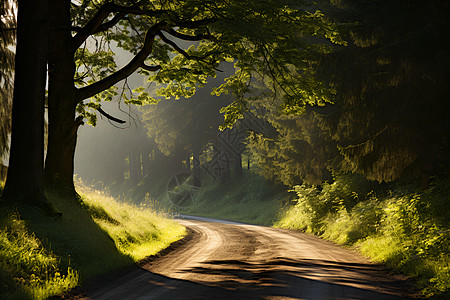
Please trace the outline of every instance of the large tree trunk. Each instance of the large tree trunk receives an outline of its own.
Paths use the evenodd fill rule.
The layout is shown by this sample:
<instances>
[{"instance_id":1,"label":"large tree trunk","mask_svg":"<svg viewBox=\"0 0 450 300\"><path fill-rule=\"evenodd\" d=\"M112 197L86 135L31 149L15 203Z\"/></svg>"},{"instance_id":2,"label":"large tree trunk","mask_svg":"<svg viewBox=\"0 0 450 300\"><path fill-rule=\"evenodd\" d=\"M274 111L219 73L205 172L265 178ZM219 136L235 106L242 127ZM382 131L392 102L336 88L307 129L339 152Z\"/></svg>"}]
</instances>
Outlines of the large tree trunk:
<instances>
[{"instance_id":1,"label":"large tree trunk","mask_svg":"<svg viewBox=\"0 0 450 300\"><path fill-rule=\"evenodd\" d=\"M50 12L52 16L52 20L50 33L49 64L49 88L48 103L49 107L48 116L49 120L48 129L48 148L45 166L45 179L46 187L49 191L56 192L62 196L77 196L73 182L74 162L74 158L78 127L82 124L82 117L75 119L75 110L77 103L75 96L74 75L75 71L74 56L74 51L71 39L70 1L51 0Z\"/></svg>"},{"instance_id":2,"label":"large tree trunk","mask_svg":"<svg viewBox=\"0 0 450 300\"><path fill-rule=\"evenodd\" d=\"M45 94L48 35L48 0L20 0L18 4L18 22L17 41L15 61L15 72L13 102L11 148L7 177L3 197L9 201L24 202L52 210L44 196L43 179L44 141L44 106Z\"/></svg>"}]
</instances>

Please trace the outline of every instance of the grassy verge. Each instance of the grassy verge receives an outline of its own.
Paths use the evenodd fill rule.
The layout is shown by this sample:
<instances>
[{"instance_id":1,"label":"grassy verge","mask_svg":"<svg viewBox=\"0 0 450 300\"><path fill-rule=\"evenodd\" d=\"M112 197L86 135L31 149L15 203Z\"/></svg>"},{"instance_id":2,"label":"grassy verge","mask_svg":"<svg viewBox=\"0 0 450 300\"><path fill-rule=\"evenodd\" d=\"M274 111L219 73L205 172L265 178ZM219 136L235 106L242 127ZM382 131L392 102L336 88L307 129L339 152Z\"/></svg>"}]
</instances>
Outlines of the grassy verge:
<instances>
[{"instance_id":1,"label":"grassy verge","mask_svg":"<svg viewBox=\"0 0 450 300\"><path fill-rule=\"evenodd\" d=\"M285 211L282 217L274 226L295 229L313 233L346 246L353 246L359 249L361 253L369 257L374 261L382 263L415 279L424 296L449 296L450 282L450 232L449 228L450 218L450 213L448 209L448 195L449 187L448 182L436 182L426 191L403 193L390 192L380 196L370 191L354 176L339 176L333 184L325 184L321 190L315 187L297 186L294 189L297 194L295 204Z\"/></svg>"},{"instance_id":2,"label":"grassy verge","mask_svg":"<svg viewBox=\"0 0 450 300\"><path fill-rule=\"evenodd\" d=\"M102 193L89 191L81 186L78 190L83 194L81 204L69 199L60 199L48 196L57 209L63 212L62 217L50 218L40 210L27 206L16 207L2 206L0 212L0 291L1 299L44 299L69 289L95 276L130 265L145 257L156 253L182 237L185 233L185 228L155 211L150 207L143 205L139 207L118 202Z\"/></svg>"},{"instance_id":3,"label":"grassy verge","mask_svg":"<svg viewBox=\"0 0 450 300\"><path fill-rule=\"evenodd\" d=\"M435 297L444 299L449 296L450 278L450 212L448 208L450 187L448 182L436 180L427 191L407 191L405 186L388 187L375 184L355 175L339 175L331 185L326 183L319 187L301 185L292 190L298 195L288 206L282 207L293 196L270 186L262 177L247 171L242 177L235 178L225 184L215 183L205 184L192 205L185 209L179 209L181 213L232 220L255 224L267 225L304 231L311 233L345 246L357 248L362 254L397 271L410 276L416 280L418 287L426 297Z\"/></svg>"},{"instance_id":4,"label":"grassy verge","mask_svg":"<svg viewBox=\"0 0 450 300\"><path fill-rule=\"evenodd\" d=\"M82 195L83 204L90 213L96 224L107 233L113 240L118 250L123 254L131 257L134 261L138 261L146 257L157 253L185 235L185 228L167 217L167 213L155 210L155 202L149 201L141 203L139 207L135 205L127 203L121 203L99 191L91 191L79 185L78 188Z\"/></svg>"},{"instance_id":5,"label":"grassy verge","mask_svg":"<svg viewBox=\"0 0 450 300\"><path fill-rule=\"evenodd\" d=\"M253 224L266 225L271 226L277 218L283 202L286 202L290 195L275 187L268 184L266 180L262 177L249 171L244 171L243 175L238 177L234 177L229 181L223 184L219 182L208 183L204 182L204 186L201 190L194 198L193 204L186 208L175 208L179 213L230 220ZM166 198L165 203L169 202Z\"/></svg>"}]
</instances>

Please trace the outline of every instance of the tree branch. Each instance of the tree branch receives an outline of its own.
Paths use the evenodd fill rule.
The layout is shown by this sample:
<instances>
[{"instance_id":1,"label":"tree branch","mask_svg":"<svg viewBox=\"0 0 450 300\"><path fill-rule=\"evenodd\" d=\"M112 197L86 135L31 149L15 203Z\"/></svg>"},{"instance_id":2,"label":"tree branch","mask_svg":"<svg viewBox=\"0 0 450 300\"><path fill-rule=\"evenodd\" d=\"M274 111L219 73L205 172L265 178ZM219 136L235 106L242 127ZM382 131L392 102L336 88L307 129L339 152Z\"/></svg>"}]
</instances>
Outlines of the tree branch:
<instances>
[{"instance_id":1,"label":"tree branch","mask_svg":"<svg viewBox=\"0 0 450 300\"><path fill-rule=\"evenodd\" d=\"M161 69L162 67L160 65L152 66L147 65L144 63L143 63L139 66L143 69L151 72L155 72Z\"/></svg>"},{"instance_id":2,"label":"tree branch","mask_svg":"<svg viewBox=\"0 0 450 300\"><path fill-rule=\"evenodd\" d=\"M114 4L110 2L100 7L100 8L91 20L83 27L77 30L77 34L73 38L73 45L74 49L78 49L87 38L92 34L103 24L104 20L108 17L111 12L113 12L112 8Z\"/></svg>"},{"instance_id":3,"label":"tree branch","mask_svg":"<svg viewBox=\"0 0 450 300\"><path fill-rule=\"evenodd\" d=\"M117 24L122 18L126 16L126 13L122 12L119 12L109 21L101 24L92 34L105 31L111 28Z\"/></svg>"},{"instance_id":4,"label":"tree branch","mask_svg":"<svg viewBox=\"0 0 450 300\"><path fill-rule=\"evenodd\" d=\"M11 28L5 28L0 30L0 32L15 31L18 29L15 27Z\"/></svg>"},{"instance_id":5,"label":"tree branch","mask_svg":"<svg viewBox=\"0 0 450 300\"><path fill-rule=\"evenodd\" d=\"M104 111L99 107L97 110L104 116L109 119L109 120L114 121L120 124L122 124L126 123L126 121L116 118L112 116Z\"/></svg>"},{"instance_id":6,"label":"tree branch","mask_svg":"<svg viewBox=\"0 0 450 300\"><path fill-rule=\"evenodd\" d=\"M139 8L139 3L136 3L129 7L120 5L110 2L103 5L99 8L97 12L94 16L84 27L80 28L74 28L72 29L78 33L73 37L73 46L75 50L82 45L85 40L91 35L100 32L105 31L114 26L125 16L128 14L141 15L153 16L157 16L167 12L166 10L144 10ZM104 22L111 13L117 13L110 21Z\"/></svg>"},{"instance_id":7,"label":"tree branch","mask_svg":"<svg viewBox=\"0 0 450 300\"><path fill-rule=\"evenodd\" d=\"M77 90L75 99L76 103L88 98L92 97L100 92L109 88L118 82L128 77L129 76L140 67L142 66L146 58L151 54L153 47L154 40L160 29L160 27L164 27L165 23L160 23L151 27L147 32L145 37L144 44L142 48L128 64L116 72L105 78L87 86Z\"/></svg>"},{"instance_id":8,"label":"tree branch","mask_svg":"<svg viewBox=\"0 0 450 300\"><path fill-rule=\"evenodd\" d=\"M187 52L182 49L174 42L170 40L160 31L158 31L158 35L165 43L169 45L176 51L181 54L188 59L201 59L199 58L190 56Z\"/></svg>"},{"instance_id":9,"label":"tree branch","mask_svg":"<svg viewBox=\"0 0 450 300\"><path fill-rule=\"evenodd\" d=\"M174 50L181 54L186 58L190 60L194 60L205 63L209 65L211 64L209 63L204 61L207 57L215 53L217 53L217 51L211 51L200 57L198 56L193 56L189 55L186 51L182 49L174 42L170 40L166 37L164 35L160 30L157 35L166 43L173 47ZM214 66L214 69L219 71L221 71L216 68Z\"/></svg>"},{"instance_id":10,"label":"tree branch","mask_svg":"<svg viewBox=\"0 0 450 300\"><path fill-rule=\"evenodd\" d=\"M199 35L193 36L180 33L173 29L168 29L170 30L164 30L164 31L177 38L188 41L193 41L210 40L214 40L214 37L208 34L209 35Z\"/></svg>"}]
</instances>

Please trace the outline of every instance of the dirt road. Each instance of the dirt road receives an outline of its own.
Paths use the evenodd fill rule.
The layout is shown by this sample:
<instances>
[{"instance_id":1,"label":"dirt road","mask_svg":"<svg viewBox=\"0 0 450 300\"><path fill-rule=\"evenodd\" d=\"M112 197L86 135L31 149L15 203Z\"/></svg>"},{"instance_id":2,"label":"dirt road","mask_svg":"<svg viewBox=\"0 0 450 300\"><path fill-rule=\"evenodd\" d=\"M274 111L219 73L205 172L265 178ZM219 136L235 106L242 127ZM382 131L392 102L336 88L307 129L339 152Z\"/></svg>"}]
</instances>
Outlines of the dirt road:
<instances>
[{"instance_id":1,"label":"dirt road","mask_svg":"<svg viewBox=\"0 0 450 300\"><path fill-rule=\"evenodd\" d=\"M411 290L402 278L392 276L378 266L371 264L356 253L315 237L293 231L228 222L222 223L202 218L178 220L180 223L192 230L193 234L190 240L168 254L153 261L142 267L99 287L98 285L87 289L84 299L263 299L404 299Z\"/></svg>"}]
</instances>

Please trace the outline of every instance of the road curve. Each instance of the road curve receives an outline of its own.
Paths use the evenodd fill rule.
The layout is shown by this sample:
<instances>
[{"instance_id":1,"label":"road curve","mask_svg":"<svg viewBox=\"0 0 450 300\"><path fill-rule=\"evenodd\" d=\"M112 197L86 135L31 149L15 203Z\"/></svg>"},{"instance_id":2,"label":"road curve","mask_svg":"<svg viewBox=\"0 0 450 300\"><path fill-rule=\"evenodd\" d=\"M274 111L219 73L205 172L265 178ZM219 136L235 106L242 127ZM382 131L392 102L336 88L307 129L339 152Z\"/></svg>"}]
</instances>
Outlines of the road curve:
<instances>
[{"instance_id":1,"label":"road curve","mask_svg":"<svg viewBox=\"0 0 450 300\"><path fill-rule=\"evenodd\" d=\"M102 285L89 288L81 299L212 299L391 299L405 299L412 291L403 278L390 275L379 266L373 264L356 253L310 235L288 230L192 217L178 220L192 231L192 238L168 254L154 260L138 269Z\"/></svg>"}]
</instances>

